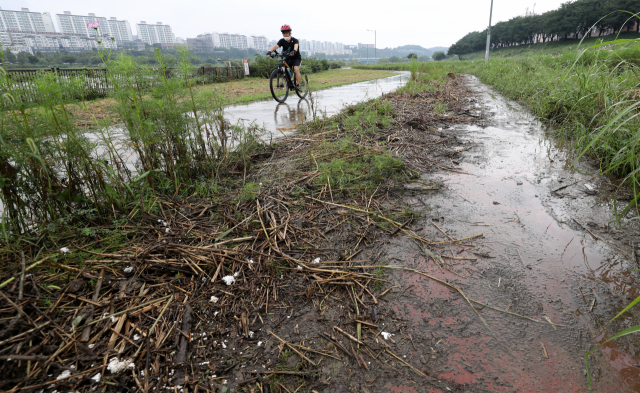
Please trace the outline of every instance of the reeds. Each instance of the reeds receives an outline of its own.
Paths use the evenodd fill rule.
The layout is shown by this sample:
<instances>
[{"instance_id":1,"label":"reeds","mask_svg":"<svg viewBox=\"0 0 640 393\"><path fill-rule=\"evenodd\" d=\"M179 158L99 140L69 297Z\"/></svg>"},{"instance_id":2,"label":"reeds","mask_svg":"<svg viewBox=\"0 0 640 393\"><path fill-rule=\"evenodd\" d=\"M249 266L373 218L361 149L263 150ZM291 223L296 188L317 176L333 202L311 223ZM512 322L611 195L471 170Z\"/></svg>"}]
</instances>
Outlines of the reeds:
<instances>
[{"instance_id":1,"label":"reeds","mask_svg":"<svg viewBox=\"0 0 640 393\"><path fill-rule=\"evenodd\" d=\"M193 86L202 82L189 60L188 52L183 51L177 67L170 69L165 56L158 50L155 55L159 67L151 68L124 54L116 58L104 57L107 77L112 88L110 96L115 102L115 109L123 121L122 125L108 127L95 118L91 131L79 126L73 115L78 106L86 108L90 92L79 78L62 78L51 72L38 74L28 86L15 84L4 70L0 71L0 87L3 93L3 106L0 117L0 184L5 240L12 236L39 232L62 220L67 221L78 218L78 212L102 216L132 203L138 203L148 192L180 194L203 190L201 180L210 185L229 165L247 161L246 155L260 146L257 130L230 126L224 119L224 99L215 88L194 95ZM37 92L38 105L17 100L20 89L28 88Z\"/></svg>"}]
</instances>

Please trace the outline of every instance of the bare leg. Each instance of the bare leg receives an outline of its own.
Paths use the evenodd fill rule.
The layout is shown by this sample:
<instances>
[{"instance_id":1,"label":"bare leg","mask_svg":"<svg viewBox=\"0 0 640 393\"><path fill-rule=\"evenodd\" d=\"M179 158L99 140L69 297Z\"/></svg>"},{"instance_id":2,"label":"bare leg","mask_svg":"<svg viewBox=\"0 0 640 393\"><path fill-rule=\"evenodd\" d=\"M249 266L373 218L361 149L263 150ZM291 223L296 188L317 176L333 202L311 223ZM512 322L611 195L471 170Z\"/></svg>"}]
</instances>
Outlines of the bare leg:
<instances>
[{"instance_id":1,"label":"bare leg","mask_svg":"<svg viewBox=\"0 0 640 393\"><path fill-rule=\"evenodd\" d=\"M296 83L298 83L298 85L301 81L301 74L299 68L299 66L295 66L294 68Z\"/></svg>"}]
</instances>

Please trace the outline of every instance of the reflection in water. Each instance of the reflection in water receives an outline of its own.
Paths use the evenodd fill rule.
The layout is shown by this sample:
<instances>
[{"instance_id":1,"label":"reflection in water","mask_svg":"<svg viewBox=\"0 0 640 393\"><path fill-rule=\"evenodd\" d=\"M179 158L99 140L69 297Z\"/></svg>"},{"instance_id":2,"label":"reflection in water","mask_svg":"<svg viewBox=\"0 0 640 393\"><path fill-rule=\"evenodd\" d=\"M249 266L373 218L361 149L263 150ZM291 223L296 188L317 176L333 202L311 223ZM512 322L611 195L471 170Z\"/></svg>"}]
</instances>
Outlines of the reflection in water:
<instances>
[{"instance_id":1,"label":"reflection in water","mask_svg":"<svg viewBox=\"0 0 640 393\"><path fill-rule=\"evenodd\" d=\"M340 86L329 89L312 92L308 99L300 99L290 96L287 102L280 104L271 99L252 103L232 106L225 109L225 117L233 124L242 124L246 126L253 124L263 127L272 136L281 136L284 131L291 131L295 125L313 117L312 102L317 116L331 116L337 114L343 107L362 101L376 98L393 91L405 85L410 75L408 72L401 72L396 75L386 78Z\"/></svg>"},{"instance_id":2,"label":"reflection in water","mask_svg":"<svg viewBox=\"0 0 640 393\"><path fill-rule=\"evenodd\" d=\"M281 131L284 130L289 129L297 124L303 123L308 118L312 118L311 105L307 99L300 99L295 106L285 103L287 102L276 105L274 112L274 122L276 129Z\"/></svg>"}]
</instances>

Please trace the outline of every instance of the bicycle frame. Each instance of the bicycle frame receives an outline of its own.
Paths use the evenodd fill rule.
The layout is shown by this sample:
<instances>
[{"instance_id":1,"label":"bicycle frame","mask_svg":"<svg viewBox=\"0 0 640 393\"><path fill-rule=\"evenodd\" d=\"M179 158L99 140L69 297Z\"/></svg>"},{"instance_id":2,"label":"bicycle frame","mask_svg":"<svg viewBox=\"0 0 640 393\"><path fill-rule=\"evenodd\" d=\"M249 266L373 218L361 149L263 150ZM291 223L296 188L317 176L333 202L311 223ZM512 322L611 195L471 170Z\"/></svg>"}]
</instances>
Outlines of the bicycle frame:
<instances>
[{"instance_id":1,"label":"bicycle frame","mask_svg":"<svg viewBox=\"0 0 640 393\"><path fill-rule=\"evenodd\" d=\"M296 74L295 72L287 62L285 59L286 54L282 53L278 53L278 57L282 58L278 64L278 68L283 71L282 72L285 76L286 81L287 79L287 84L289 85L289 89L294 90L294 84L293 82ZM289 72L286 72L288 68Z\"/></svg>"},{"instance_id":2,"label":"bicycle frame","mask_svg":"<svg viewBox=\"0 0 640 393\"><path fill-rule=\"evenodd\" d=\"M294 90L293 80L291 79L295 77L295 72L287 63L284 59L282 59L279 64L278 66L282 71L285 76L285 80L286 79L290 89ZM286 72L288 68L289 72Z\"/></svg>"}]
</instances>

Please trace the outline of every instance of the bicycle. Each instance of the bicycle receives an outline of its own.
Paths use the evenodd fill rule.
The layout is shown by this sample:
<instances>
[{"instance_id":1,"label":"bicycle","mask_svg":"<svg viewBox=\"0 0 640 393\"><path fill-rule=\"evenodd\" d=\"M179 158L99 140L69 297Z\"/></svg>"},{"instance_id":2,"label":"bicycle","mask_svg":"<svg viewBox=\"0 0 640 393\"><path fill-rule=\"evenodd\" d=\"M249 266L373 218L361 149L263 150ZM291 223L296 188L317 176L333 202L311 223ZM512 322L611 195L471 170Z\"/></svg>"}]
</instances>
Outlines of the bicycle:
<instances>
[{"instance_id":1,"label":"bicycle","mask_svg":"<svg viewBox=\"0 0 640 393\"><path fill-rule=\"evenodd\" d=\"M277 68L273 70L270 76L270 88L273 98L278 102L282 103L286 101L290 90L295 90L297 95L302 99L306 97L309 91L308 78L306 74L302 74L299 86L296 86L293 80L295 78L293 69L286 63L287 53L283 53L273 52L271 56L280 58Z\"/></svg>"}]
</instances>

